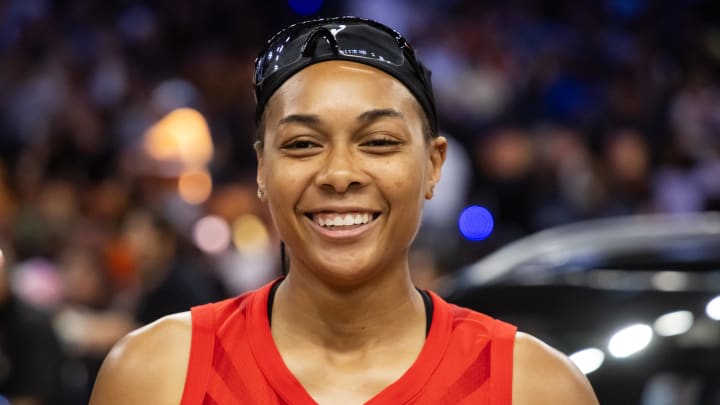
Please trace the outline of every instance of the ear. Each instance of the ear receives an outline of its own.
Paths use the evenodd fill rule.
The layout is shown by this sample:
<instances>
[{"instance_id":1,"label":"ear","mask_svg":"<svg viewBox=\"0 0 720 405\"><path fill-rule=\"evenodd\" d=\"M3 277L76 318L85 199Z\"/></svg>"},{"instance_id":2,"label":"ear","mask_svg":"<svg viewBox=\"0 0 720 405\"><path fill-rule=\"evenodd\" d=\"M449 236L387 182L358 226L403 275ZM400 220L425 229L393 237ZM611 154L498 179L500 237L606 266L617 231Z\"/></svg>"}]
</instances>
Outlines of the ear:
<instances>
[{"instance_id":1,"label":"ear","mask_svg":"<svg viewBox=\"0 0 720 405\"><path fill-rule=\"evenodd\" d=\"M258 188L258 198L263 202L267 201L265 186L263 151L263 146L260 140L254 143L254 148L256 153L257 163L258 161L256 180Z\"/></svg>"},{"instance_id":2,"label":"ear","mask_svg":"<svg viewBox=\"0 0 720 405\"><path fill-rule=\"evenodd\" d=\"M442 166L446 158L447 152L447 139L441 136L439 136L432 139L429 144L429 159L427 167L425 193L425 198L429 200L433 197L435 187L441 177Z\"/></svg>"}]
</instances>

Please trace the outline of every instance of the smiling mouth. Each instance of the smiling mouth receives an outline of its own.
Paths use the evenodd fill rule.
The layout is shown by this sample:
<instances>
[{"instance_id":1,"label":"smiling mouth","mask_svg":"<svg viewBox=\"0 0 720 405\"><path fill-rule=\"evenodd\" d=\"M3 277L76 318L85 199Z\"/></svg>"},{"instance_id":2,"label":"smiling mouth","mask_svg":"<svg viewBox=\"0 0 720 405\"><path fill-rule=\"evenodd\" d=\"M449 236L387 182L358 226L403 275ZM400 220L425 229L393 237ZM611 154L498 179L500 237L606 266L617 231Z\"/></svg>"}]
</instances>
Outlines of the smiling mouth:
<instances>
[{"instance_id":1,"label":"smiling mouth","mask_svg":"<svg viewBox=\"0 0 720 405\"><path fill-rule=\"evenodd\" d=\"M304 215L320 227L331 230L341 230L357 228L370 223L375 220L380 216L380 212L350 212L338 213L320 212L318 213L307 213Z\"/></svg>"}]
</instances>

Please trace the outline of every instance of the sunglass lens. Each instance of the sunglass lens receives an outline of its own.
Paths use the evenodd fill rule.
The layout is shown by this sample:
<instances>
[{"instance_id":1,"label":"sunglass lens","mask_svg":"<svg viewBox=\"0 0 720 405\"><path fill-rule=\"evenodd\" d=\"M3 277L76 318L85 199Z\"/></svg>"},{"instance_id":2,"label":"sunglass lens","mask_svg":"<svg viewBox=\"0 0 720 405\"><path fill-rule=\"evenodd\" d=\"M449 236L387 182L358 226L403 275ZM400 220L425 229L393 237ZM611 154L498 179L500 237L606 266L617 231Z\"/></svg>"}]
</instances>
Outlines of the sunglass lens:
<instances>
[{"instance_id":1,"label":"sunglass lens","mask_svg":"<svg viewBox=\"0 0 720 405\"><path fill-rule=\"evenodd\" d=\"M335 22L321 25L334 37L340 51L345 57L368 59L399 66L404 63L403 51L394 36L390 33L380 29L363 24ZM311 32L319 26L303 26L282 35L273 42L262 55L256 67L256 83L259 83L274 72L289 67L301 58L301 50ZM318 56L325 52L332 52L331 48L321 43L327 43L327 39L315 38L319 43L314 55Z\"/></svg>"}]
</instances>

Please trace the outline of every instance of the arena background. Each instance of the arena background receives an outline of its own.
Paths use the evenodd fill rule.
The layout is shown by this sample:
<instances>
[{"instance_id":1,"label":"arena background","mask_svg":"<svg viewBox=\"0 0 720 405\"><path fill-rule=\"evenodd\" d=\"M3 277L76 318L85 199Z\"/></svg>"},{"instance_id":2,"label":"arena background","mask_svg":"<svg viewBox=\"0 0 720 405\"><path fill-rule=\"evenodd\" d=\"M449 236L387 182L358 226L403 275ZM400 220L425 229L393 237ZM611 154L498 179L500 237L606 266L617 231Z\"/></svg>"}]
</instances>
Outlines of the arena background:
<instances>
[{"instance_id":1,"label":"arena background","mask_svg":"<svg viewBox=\"0 0 720 405\"><path fill-rule=\"evenodd\" d=\"M311 16L356 15L377 19L402 31L432 71L442 133L452 140L443 181L427 208L411 259L417 284L453 296L458 274L497 249L539 231L580 221L643 214L684 214L720 210L720 17L712 1L589 0L585 1L443 1L437 0L255 1L7 0L0 2L0 247L7 261L0 283L0 405L21 391L48 404L86 404L99 363L115 341L130 330L164 315L254 288L279 275L279 241L255 195L252 62L265 39L285 25ZM719 404L717 385L697 370L720 370L717 360L709 366L685 362L680 370L648 372L631 387L600 371L587 371L603 404ZM558 322L552 305L538 315L520 293L512 296L520 311L532 312L534 322ZM695 312L718 337L717 311ZM622 367L637 371L649 359L630 355ZM462 301L483 311L480 289ZM602 305L590 296L579 295L576 302L586 308ZM569 354L579 348L565 346L550 333L545 338ZM720 290L717 276L704 291ZM716 261L707 274L720 270Z\"/></svg>"}]
</instances>

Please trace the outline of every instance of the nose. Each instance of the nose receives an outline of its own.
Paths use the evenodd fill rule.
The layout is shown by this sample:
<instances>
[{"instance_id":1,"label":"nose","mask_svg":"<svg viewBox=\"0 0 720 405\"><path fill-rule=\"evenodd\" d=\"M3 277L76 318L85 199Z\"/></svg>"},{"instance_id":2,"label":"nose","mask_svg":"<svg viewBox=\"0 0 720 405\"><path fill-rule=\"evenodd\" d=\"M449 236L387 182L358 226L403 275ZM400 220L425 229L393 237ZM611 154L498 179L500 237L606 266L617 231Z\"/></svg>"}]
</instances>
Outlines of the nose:
<instances>
[{"instance_id":1,"label":"nose","mask_svg":"<svg viewBox=\"0 0 720 405\"><path fill-rule=\"evenodd\" d=\"M367 175L361 170L360 166L359 157L355 156L349 147L338 147L334 146L329 148L327 152L321 168L316 177L316 185L326 190L338 193L345 193L351 189L363 187L367 182Z\"/></svg>"}]
</instances>

